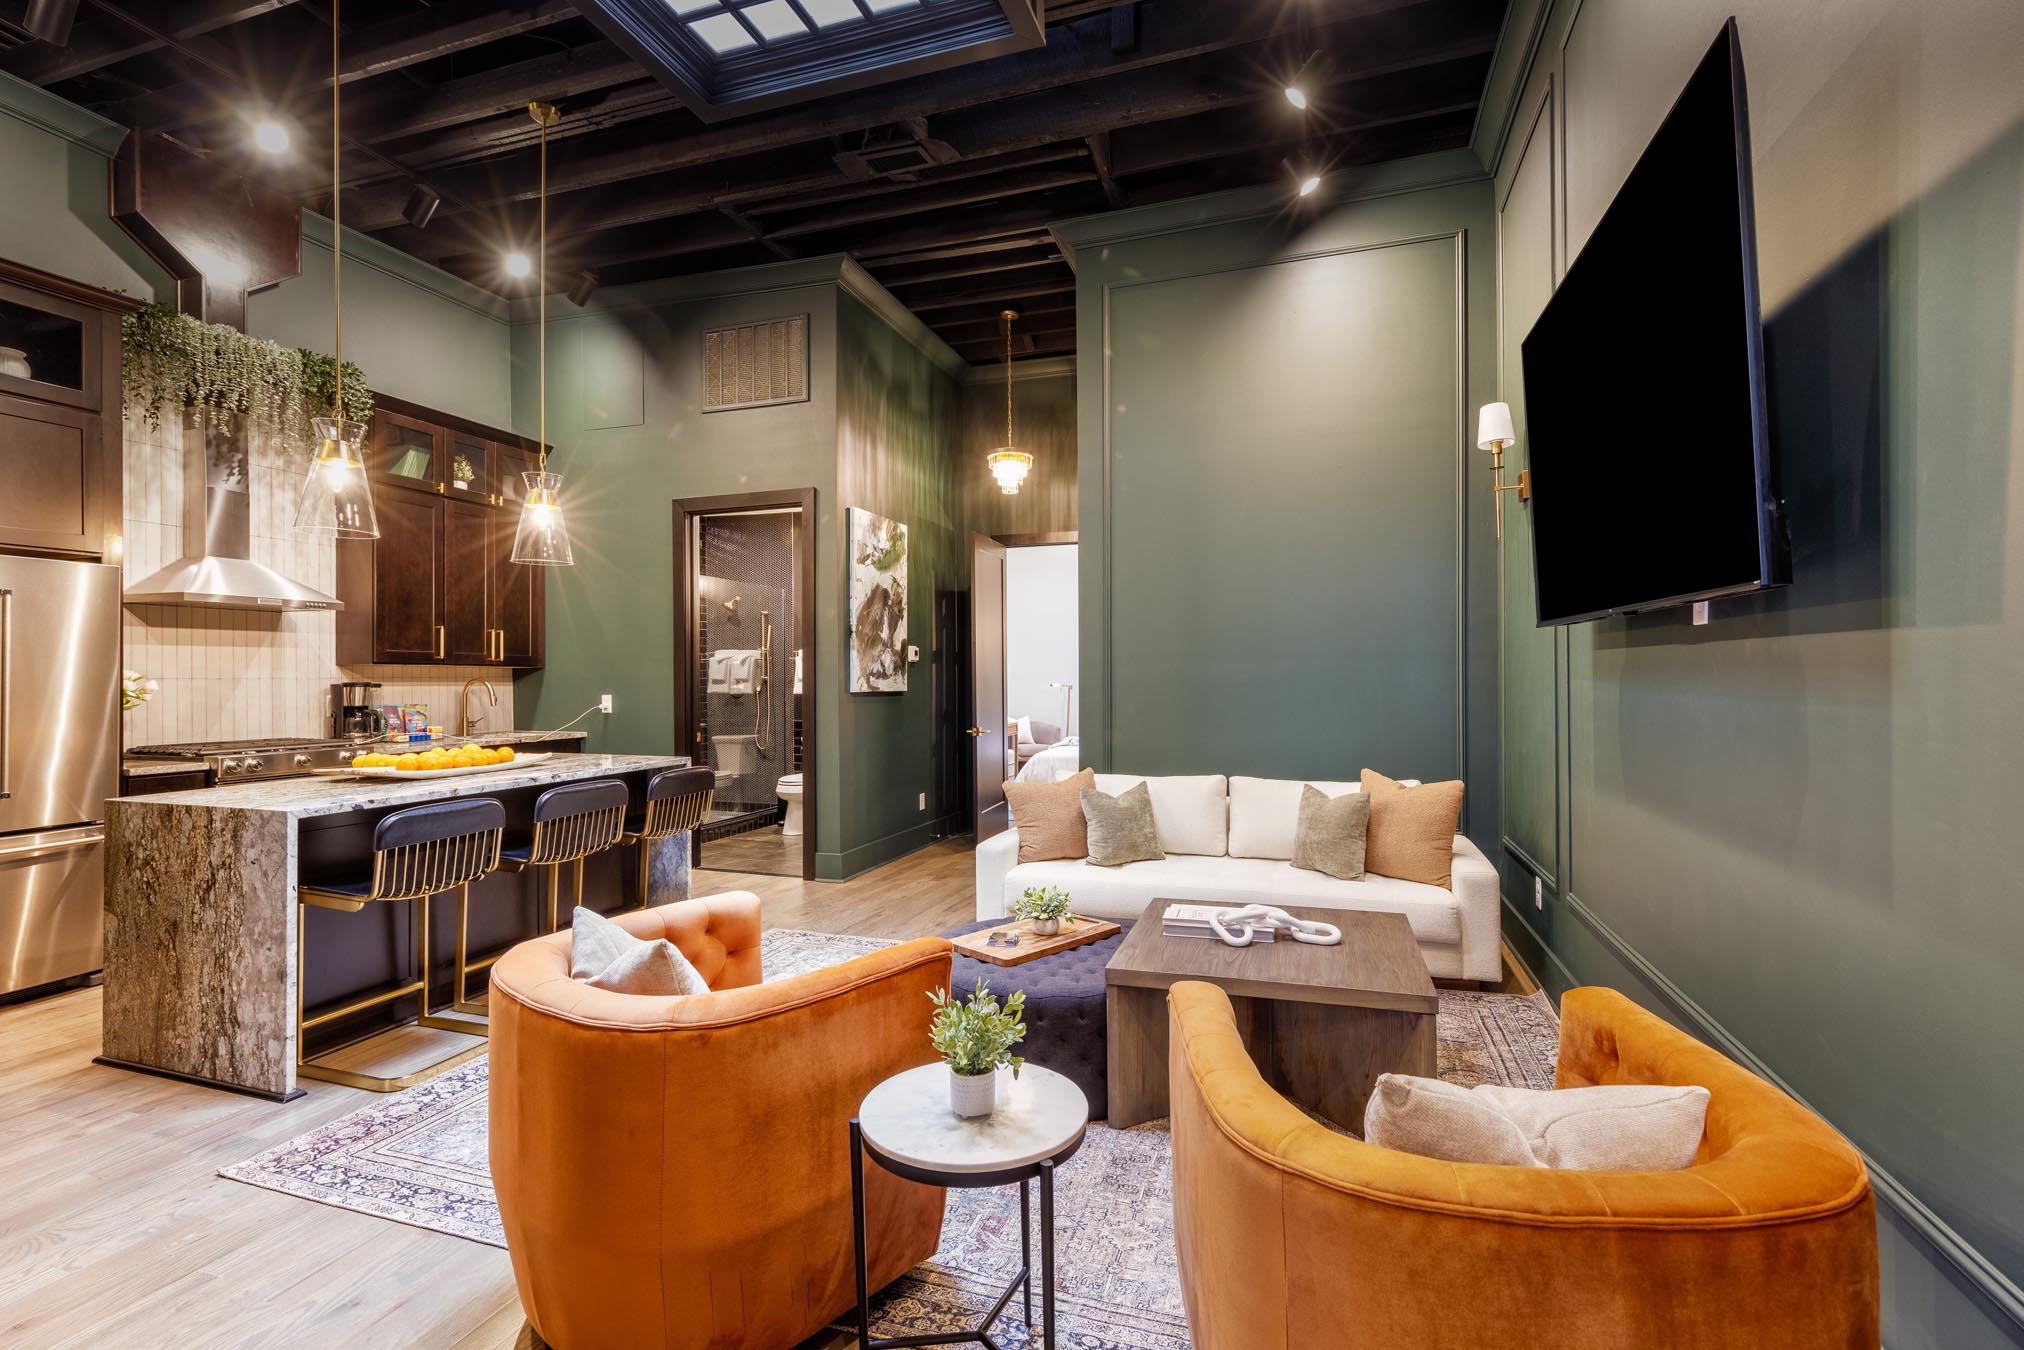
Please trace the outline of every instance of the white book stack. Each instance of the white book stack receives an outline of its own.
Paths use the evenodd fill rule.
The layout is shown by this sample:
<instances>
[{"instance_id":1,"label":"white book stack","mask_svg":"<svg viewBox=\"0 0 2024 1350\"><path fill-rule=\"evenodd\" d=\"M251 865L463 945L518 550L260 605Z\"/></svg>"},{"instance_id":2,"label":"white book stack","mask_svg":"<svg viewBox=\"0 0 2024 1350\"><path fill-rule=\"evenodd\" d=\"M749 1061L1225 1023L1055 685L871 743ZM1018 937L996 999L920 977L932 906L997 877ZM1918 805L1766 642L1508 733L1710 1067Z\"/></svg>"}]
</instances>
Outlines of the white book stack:
<instances>
[{"instance_id":1,"label":"white book stack","mask_svg":"<svg viewBox=\"0 0 2024 1350\"><path fill-rule=\"evenodd\" d=\"M1163 914L1163 932L1165 936L1216 939L1220 938L1210 923L1210 915L1219 912L1229 912L1242 907L1192 904L1171 905ZM1268 928L1255 929L1255 942L1272 942L1275 930Z\"/></svg>"}]
</instances>

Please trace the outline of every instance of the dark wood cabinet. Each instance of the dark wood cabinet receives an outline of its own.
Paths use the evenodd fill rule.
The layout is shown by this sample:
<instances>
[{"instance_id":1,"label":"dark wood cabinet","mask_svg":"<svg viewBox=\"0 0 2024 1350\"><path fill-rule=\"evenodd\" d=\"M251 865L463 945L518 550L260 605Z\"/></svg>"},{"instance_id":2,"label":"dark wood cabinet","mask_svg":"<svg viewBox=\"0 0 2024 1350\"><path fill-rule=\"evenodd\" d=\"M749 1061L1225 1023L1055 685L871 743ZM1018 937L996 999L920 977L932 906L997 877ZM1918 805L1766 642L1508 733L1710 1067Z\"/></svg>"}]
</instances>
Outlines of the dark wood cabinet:
<instances>
[{"instance_id":1,"label":"dark wood cabinet","mask_svg":"<svg viewBox=\"0 0 2024 1350\"><path fill-rule=\"evenodd\" d=\"M381 537L374 541L339 541L337 592L346 607L337 617L337 658L342 664L385 663L539 668L545 653L545 569L510 562L522 490L521 471L535 465L532 445L405 402L379 397L367 455Z\"/></svg>"},{"instance_id":2,"label":"dark wood cabinet","mask_svg":"<svg viewBox=\"0 0 2024 1350\"><path fill-rule=\"evenodd\" d=\"M98 559L121 529L121 318L139 302L27 267L0 261L0 476L9 486L0 496L0 548Z\"/></svg>"}]
</instances>

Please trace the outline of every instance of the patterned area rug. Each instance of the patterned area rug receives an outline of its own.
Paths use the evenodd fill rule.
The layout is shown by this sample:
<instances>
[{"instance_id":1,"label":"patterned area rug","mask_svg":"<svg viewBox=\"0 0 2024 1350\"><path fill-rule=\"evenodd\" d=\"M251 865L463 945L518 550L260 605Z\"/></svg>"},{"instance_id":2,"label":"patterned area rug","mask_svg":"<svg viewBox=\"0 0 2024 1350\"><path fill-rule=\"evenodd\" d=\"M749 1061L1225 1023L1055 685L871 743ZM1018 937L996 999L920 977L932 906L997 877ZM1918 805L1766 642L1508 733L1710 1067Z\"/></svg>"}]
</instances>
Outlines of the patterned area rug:
<instances>
[{"instance_id":1,"label":"patterned area rug","mask_svg":"<svg viewBox=\"0 0 2024 1350\"><path fill-rule=\"evenodd\" d=\"M499 1247L505 1246L486 1160L487 1061L483 1057L429 1082L384 1099L219 1173L227 1178ZM1060 1345L1078 1350L1186 1350L1190 1345L1175 1267L1168 1135L1164 1121L1122 1130L1091 1124L1082 1149L1061 1171L1057 1182L1056 1247ZM887 1289L875 1308L875 1335L917 1335L975 1322L1019 1266L1018 1196L1010 1187L978 1191L950 1191L941 1247L934 1258ZM1546 997L1442 991L1438 1024L1440 1075L1465 1087L1484 1082L1551 1088L1559 1023ZM767 980L781 979L891 945L883 940L774 929L764 935L763 959ZM1009 1308L992 1333L1004 1350L1026 1350L1030 1340L1016 1308Z\"/></svg>"}]
</instances>

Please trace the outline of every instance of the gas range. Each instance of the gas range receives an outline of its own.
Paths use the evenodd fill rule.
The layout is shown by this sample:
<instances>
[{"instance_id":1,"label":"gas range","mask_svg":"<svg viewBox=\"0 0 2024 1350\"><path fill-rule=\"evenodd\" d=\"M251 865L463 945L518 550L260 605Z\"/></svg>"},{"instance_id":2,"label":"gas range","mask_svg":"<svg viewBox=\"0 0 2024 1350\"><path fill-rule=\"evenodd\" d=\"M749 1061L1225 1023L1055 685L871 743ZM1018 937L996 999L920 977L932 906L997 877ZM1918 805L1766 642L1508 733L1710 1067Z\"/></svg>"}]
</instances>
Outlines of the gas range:
<instances>
[{"instance_id":1,"label":"gas range","mask_svg":"<svg viewBox=\"0 0 2024 1350\"><path fill-rule=\"evenodd\" d=\"M253 740L204 742L131 748L126 754L139 758L205 759L217 783L305 777L318 768L342 768L356 755L373 748L374 742L333 739L270 738Z\"/></svg>"}]
</instances>

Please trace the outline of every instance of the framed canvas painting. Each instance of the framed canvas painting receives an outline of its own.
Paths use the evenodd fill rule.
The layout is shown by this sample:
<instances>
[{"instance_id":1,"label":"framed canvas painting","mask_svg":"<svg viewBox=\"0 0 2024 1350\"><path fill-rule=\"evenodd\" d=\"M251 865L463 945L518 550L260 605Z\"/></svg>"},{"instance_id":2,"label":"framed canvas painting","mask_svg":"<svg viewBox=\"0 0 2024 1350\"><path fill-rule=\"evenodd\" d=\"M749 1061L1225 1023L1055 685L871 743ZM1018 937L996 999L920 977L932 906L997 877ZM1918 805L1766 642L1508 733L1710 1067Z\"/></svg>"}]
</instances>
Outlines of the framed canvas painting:
<instances>
[{"instance_id":1,"label":"framed canvas painting","mask_svg":"<svg viewBox=\"0 0 2024 1350\"><path fill-rule=\"evenodd\" d=\"M904 693L907 687L908 526L855 506L847 511L848 578L848 690L852 693Z\"/></svg>"}]
</instances>

